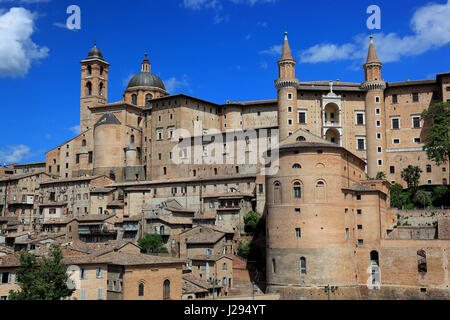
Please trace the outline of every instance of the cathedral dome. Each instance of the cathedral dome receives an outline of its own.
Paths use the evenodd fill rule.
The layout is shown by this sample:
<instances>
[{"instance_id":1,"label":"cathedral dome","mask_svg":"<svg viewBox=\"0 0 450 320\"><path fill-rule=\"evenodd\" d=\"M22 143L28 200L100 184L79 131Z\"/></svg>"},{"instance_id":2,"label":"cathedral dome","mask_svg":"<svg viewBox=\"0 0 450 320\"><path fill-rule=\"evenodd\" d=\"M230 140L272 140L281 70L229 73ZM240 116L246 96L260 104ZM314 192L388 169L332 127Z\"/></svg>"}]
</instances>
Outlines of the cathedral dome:
<instances>
[{"instance_id":1,"label":"cathedral dome","mask_svg":"<svg viewBox=\"0 0 450 320\"><path fill-rule=\"evenodd\" d=\"M103 56L101 52L96 46L96 44L94 44L94 47L89 51L87 59L92 59L97 58L103 60Z\"/></svg>"},{"instance_id":2,"label":"cathedral dome","mask_svg":"<svg viewBox=\"0 0 450 320\"><path fill-rule=\"evenodd\" d=\"M165 90L165 88L164 84L161 79L157 76L150 72L141 72L132 77L127 87L127 89L129 89L133 87L138 87L142 86L147 87L156 87Z\"/></svg>"}]
</instances>

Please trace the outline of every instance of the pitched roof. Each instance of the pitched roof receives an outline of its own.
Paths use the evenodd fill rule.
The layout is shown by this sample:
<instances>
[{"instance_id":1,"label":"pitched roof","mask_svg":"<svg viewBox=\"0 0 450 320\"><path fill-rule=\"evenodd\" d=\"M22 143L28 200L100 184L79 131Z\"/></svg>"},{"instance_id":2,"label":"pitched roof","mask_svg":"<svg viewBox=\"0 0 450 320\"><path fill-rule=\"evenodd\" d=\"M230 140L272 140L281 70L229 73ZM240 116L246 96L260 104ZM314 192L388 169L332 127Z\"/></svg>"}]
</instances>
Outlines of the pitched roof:
<instances>
[{"instance_id":1,"label":"pitched roof","mask_svg":"<svg viewBox=\"0 0 450 320\"><path fill-rule=\"evenodd\" d=\"M120 125L121 123L117 118L112 112L106 112L97 122L94 126L95 127L102 126L100 125L114 124L118 124Z\"/></svg>"},{"instance_id":2,"label":"pitched roof","mask_svg":"<svg viewBox=\"0 0 450 320\"><path fill-rule=\"evenodd\" d=\"M208 292L208 290L213 288L213 284L191 273L191 274L184 275L182 278L184 281L193 285L198 288L200 288ZM216 285L215 287L221 287Z\"/></svg>"},{"instance_id":3,"label":"pitched roof","mask_svg":"<svg viewBox=\"0 0 450 320\"><path fill-rule=\"evenodd\" d=\"M116 254L110 258L112 264L128 266L133 265L143 265L164 264L185 264L185 260L183 259L159 256L147 254L137 254L121 252Z\"/></svg>"},{"instance_id":4,"label":"pitched roof","mask_svg":"<svg viewBox=\"0 0 450 320\"><path fill-rule=\"evenodd\" d=\"M207 230L202 230L202 231L186 237L187 241L185 242L188 244L214 244L216 243L225 236L225 233L213 230L209 230L205 229Z\"/></svg>"}]
</instances>

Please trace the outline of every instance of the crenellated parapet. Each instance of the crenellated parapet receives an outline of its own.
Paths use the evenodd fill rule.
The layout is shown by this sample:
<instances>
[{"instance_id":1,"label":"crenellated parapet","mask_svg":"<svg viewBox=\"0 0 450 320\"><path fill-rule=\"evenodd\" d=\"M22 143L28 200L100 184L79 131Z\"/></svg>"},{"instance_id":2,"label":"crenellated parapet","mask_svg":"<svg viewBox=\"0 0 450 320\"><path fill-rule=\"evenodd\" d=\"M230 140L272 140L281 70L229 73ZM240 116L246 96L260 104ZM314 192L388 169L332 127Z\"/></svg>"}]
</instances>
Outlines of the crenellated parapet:
<instances>
[{"instance_id":1,"label":"crenellated parapet","mask_svg":"<svg viewBox=\"0 0 450 320\"><path fill-rule=\"evenodd\" d=\"M360 88L366 91L383 91L385 90L387 86L386 81L380 80L370 80L372 81L367 81L362 83Z\"/></svg>"}]
</instances>

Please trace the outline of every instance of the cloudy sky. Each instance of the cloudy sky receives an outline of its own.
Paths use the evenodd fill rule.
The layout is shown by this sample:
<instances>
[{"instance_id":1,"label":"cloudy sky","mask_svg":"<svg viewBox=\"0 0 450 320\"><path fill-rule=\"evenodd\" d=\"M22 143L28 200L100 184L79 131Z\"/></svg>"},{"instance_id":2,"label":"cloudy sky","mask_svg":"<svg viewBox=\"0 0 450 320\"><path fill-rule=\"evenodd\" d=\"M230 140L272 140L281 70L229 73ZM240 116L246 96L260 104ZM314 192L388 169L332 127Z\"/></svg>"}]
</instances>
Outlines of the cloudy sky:
<instances>
[{"instance_id":1,"label":"cloudy sky","mask_svg":"<svg viewBox=\"0 0 450 320\"><path fill-rule=\"evenodd\" d=\"M228 99L241 101L276 98L273 81L277 76L276 62L279 58L284 29L288 30L291 47L297 61L297 75L301 81L322 80L363 81L362 64L367 53L369 31L365 23L370 16L365 12L370 5L378 5L381 9L381 29L373 32L380 59L384 63L383 76L386 81L397 81L433 78L437 73L450 71L450 0L419 1L415 0L377 1L355 0L332 1L274 0L134 0L121 1L99 0L0 0L0 76L1 108L0 163L39 161L45 160L45 152L74 136L79 129L80 61L85 57L95 41L110 65L109 90L109 102L121 100L123 92L131 76L139 71L144 52L148 48L153 72L162 78L170 93L184 93L222 104ZM81 30L70 30L66 28L67 8L74 3L81 8Z\"/></svg>"}]
</instances>

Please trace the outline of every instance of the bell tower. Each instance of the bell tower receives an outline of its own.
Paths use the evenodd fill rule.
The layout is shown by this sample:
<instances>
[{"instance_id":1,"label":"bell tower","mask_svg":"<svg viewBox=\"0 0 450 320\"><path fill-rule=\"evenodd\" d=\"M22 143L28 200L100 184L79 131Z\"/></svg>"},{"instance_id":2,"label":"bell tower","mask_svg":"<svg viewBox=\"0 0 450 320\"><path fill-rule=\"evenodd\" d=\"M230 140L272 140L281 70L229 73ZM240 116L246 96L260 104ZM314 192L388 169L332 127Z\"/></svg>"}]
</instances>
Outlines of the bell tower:
<instances>
[{"instance_id":1,"label":"bell tower","mask_svg":"<svg viewBox=\"0 0 450 320\"><path fill-rule=\"evenodd\" d=\"M297 91L299 84L299 80L295 78L295 71L296 61L293 59L287 36L287 32L285 32L285 38L281 58L278 62L279 74L279 78L275 82L275 87L277 88L278 96L278 124L280 133L279 137L280 141L289 136L289 132L296 132L298 125L297 116Z\"/></svg>"},{"instance_id":2,"label":"bell tower","mask_svg":"<svg viewBox=\"0 0 450 320\"><path fill-rule=\"evenodd\" d=\"M388 174L385 170L386 166L386 128L384 92L386 88L386 82L381 77L382 64L378 59L373 40L373 36L371 34L367 60L363 66L365 71L365 81L360 87L366 91L365 111L366 123L366 134L367 174L371 177L375 177L379 171Z\"/></svg>"},{"instance_id":3,"label":"bell tower","mask_svg":"<svg viewBox=\"0 0 450 320\"><path fill-rule=\"evenodd\" d=\"M109 64L105 61L101 52L97 47L95 43L93 48L89 52L87 58L81 61L81 86L80 109L80 132L86 131L88 129L93 127L93 123L92 123L90 107L107 104L108 74L109 68Z\"/></svg>"}]
</instances>

